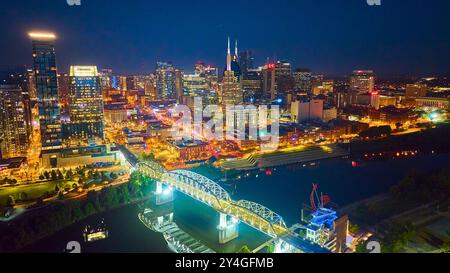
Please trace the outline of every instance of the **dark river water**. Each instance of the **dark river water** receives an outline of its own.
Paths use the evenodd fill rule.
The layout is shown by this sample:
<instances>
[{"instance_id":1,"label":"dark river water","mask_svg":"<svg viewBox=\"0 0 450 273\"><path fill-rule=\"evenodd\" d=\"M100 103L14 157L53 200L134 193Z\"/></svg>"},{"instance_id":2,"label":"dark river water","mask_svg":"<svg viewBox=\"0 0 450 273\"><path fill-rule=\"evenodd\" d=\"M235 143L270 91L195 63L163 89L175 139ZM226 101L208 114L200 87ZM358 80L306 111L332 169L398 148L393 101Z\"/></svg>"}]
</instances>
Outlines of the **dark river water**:
<instances>
[{"instance_id":1,"label":"dark river water","mask_svg":"<svg viewBox=\"0 0 450 273\"><path fill-rule=\"evenodd\" d=\"M276 212L283 217L288 226L300 222L300 212L303 204L309 202L309 195L313 183L319 184L319 191L330 196L333 203L343 206L387 191L411 170L428 171L450 166L450 154L425 155L403 159L395 159L365 162L354 168L350 159L333 159L322 161L313 165L309 164L305 167L303 164L274 168L269 171L263 170L226 174L227 182L219 182L230 194L234 200L247 200L259 203ZM146 204L128 206L94 216L63 230L52 236L36 243L25 250L33 252L63 252L68 241L80 241L82 252L127 252L150 253L170 252L161 234L149 230L138 220L137 215ZM218 245L218 238L217 227L219 220L217 212L203 204L180 193L175 193L175 200L173 204L174 220L183 230L200 240L206 245L218 252L236 252L243 244L254 248L268 240L267 236L241 223L239 227L240 233L239 238L223 246ZM110 235L104 240L91 243L83 243L82 230L85 225L98 223L104 219ZM199 167L194 170L216 181L226 175L211 167Z\"/></svg>"}]
</instances>

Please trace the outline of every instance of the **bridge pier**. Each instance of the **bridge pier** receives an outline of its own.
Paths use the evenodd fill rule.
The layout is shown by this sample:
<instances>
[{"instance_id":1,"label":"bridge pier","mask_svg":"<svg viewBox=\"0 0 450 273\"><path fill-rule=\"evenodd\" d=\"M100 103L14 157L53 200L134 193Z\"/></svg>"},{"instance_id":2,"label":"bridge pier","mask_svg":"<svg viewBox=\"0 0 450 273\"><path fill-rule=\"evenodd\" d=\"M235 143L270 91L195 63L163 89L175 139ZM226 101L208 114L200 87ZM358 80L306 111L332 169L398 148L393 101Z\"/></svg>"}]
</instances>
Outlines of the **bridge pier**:
<instances>
[{"instance_id":1,"label":"bridge pier","mask_svg":"<svg viewBox=\"0 0 450 273\"><path fill-rule=\"evenodd\" d=\"M278 239L275 240L274 245L274 253L299 253L298 249L297 249L288 243L278 238Z\"/></svg>"},{"instance_id":2,"label":"bridge pier","mask_svg":"<svg viewBox=\"0 0 450 273\"><path fill-rule=\"evenodd\" d=\"M228 219L228 215L223 213L220 213L220 217L219 224L217 228L219 232L219 243L221 244L225 244L235 239L239 236L239 220L233 217L230 218L232 219Z\"/></svg>"},{"instance_id":3,"label":"bridge pier","mask_svg":"<svg viewBox=\"0 0 450 273\"><path fill-rule=\"evenodd\" d=\"M164 185L164 184L159 181L157 181L156 184L156 189L154 193L155 197L155 204L159 206L162 205L173 202L174 198L173 192L173 188L165 186Z\"/></svg>"}]
</instances>

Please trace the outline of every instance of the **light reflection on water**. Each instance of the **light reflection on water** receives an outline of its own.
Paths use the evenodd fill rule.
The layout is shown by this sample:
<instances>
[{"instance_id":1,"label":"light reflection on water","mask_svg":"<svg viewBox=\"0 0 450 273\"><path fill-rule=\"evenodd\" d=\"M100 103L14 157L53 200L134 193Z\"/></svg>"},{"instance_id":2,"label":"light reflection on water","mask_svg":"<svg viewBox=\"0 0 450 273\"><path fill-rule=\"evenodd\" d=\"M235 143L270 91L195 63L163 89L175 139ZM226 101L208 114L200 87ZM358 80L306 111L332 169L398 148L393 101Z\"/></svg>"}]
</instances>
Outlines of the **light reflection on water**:
<instances>
[{"instance_id":1,"label":"light reflection on water","mask_svg":"<svg viewBox=\"0 0 450 273\"><path fill-rule=\"evenodd\" d=\"M244 199L260 203L281 215L287 224L291 225L299 221L302 205L308 202L309 194L313 183L318 183L320 191L331 196L332 201L342 206L386 191L409 171L414 168L421 171L427 171L448 166L450 155L419 156L414 158L369 162L356 168L353 167L350 160L340 159L334 159L323 161L316 165L303 167L303 164L273 168L270 175L264 170L227 174L228 180L218 183L228 191L234 200ZM86 223L99 220L104 218L109 230L109 239L88 244L82 243L82 251L87 252L169 252L162 235L149 230L138 220L137 215L141 208L133 205L91 217L87 220L72 226L26 249L28 251L62 252L68 241L78 240L82 242L82 229ZM218 235L217 231L218 215L213 209L180 193L176 193L176 198L173 205L174 215L174 221L185 231L218 252L236 252L243 244L254 248L270 238L241 223L240 228L240 238L224 246L218 245ZM194 170L216 181L223 178L224 174L214 168L202 166Z\"/></svg>"}]
</instances>

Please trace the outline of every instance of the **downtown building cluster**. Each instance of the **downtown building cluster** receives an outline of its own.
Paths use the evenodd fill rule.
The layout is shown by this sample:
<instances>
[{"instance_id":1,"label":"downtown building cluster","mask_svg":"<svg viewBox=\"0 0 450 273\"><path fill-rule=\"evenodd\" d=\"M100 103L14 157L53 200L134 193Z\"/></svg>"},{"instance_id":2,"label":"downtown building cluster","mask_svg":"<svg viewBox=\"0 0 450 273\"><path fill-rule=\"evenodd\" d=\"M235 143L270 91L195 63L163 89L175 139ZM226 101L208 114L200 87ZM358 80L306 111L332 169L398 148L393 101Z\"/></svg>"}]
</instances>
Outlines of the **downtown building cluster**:
<instances>
[{"instance_id":1,"label":"downtown building cluster","mask_svg":"<svg viewBox=\"0 0 450 273\"><path fill-rule=\"evenodd\" d=\"M417 120L412 111L415 107L448 110L449 104L447 97L434 96L436 89L429 88L423 79L393 90L389 85L376 85L375 74L372 70L356 70L346 79L328 79L305 68L294 69L289 61L281 60L269 60L261 66L256 66L253 52L249 50L239 51L237 41L232 52L229 38L226 51L226 65L223 69L201 62L195 63L194 73L187 73L170 62L158 60L153 73L141 75L117 75L109 68L99 69L95 66L71 66L68 73L58 73L56 64L55 35L50 33L31 33L33 65L15 85L0 85L0 95L2 106L2 158L20 157L25 156L30 143L33 128L40 128L40 141L43 151L107 142L105 125L126 127L130 121L148 125L145 130L148 135L170 137L165 124L151 122L151 118L141 113L148 106L165 111L176 103L193 107L195 97L201 97L204 105L279 105L282 111L281 139L292 140L316 141L323 137L335 140L342 135L357 134L370 126L368 119L391 124L403 124Z\"/></svg>"}]
</instances>

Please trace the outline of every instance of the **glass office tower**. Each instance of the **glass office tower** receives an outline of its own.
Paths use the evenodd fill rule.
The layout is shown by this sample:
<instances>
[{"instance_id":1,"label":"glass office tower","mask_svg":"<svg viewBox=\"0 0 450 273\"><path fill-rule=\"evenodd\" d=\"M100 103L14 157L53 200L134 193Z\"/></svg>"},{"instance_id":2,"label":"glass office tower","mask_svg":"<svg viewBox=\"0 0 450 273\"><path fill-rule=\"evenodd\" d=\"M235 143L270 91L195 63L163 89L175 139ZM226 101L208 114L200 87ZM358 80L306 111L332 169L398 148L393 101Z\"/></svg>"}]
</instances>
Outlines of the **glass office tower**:
<instances>
[{"instance_id":1,"label":"glass office tower","mask_svg":"<svg viewBox=\"0 0 450 273\"><path fill-rule=\"evenodd\" d=\"M40 127L42 148L44 150L55 149L60 148L62 143L60 113L58 91L57 74L55 52L55 42L56 36L51 33L29 33L32 43L33 69L35 77L36 90L38 99L38 103Z\"/></svg>"},{"instance_id":2,"label":"glass office tower","mask_svg":"<svg viewBox=\"0 0 450 273\"><path fill-rule=\"evenodd\" d=\"M69 108L70 120L68 124L64 124L63 134L64 138L87 140L89 138L97 138L104 139L104 108L100 77L96 66L70 66L70 97Z\"/></svg>"}]
</instances>

